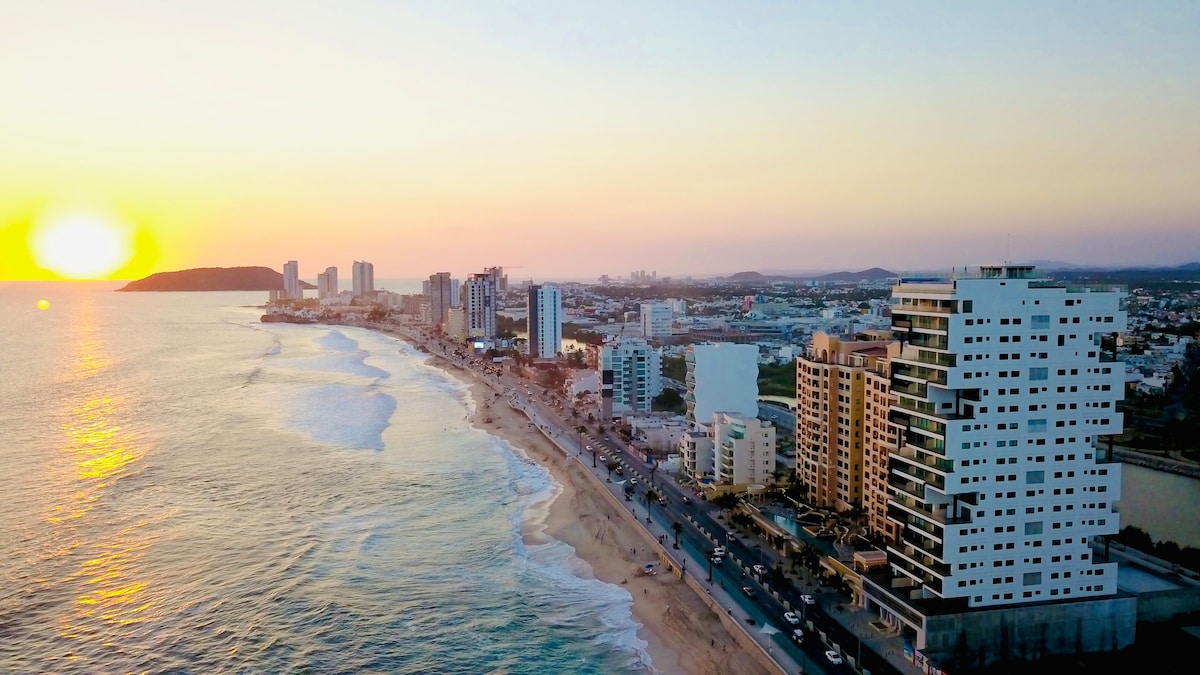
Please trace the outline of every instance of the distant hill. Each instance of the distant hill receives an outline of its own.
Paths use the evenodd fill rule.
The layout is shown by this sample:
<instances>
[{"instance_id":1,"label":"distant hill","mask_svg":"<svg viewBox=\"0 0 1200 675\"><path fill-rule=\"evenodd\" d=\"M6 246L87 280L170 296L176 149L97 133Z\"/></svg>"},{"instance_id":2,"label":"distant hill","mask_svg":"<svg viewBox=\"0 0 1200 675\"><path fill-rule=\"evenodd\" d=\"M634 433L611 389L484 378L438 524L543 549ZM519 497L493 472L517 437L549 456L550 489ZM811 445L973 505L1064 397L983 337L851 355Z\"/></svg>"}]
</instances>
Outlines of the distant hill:
<instances>
[{"instance_id":1,"label":"distant hill","mask_svg":"<svg viewBox=\"0 0 1200 675\"><path fill-rule=\"evenodd\" d=\"M850 282L875 281L898 277L898 274L879 268L872 268L858 272L839 272L820 275L801 275L765 274L755 271L748 271L736 273L725 277L716 277L716 279L733 282L746 283L795 282L813 281L830 282Z\"/></svg>"},{"instance_id":2,"label":"distant hill","mask_svg":"<svg viewBox=\"0 0 1200 675\"><path fill-rule=\"evenodd\" d=\"M118 291L266 291L283 289L283 275L278 271L267 267L255 266L256 267L206 268L197 268L178 271L156 273L142 279L130 282ZM301 281L302 287L308 289L316 288L311 284Z\"/></svg>"},{"instance_id":3,"label":"distant hill","mask_svg":"<svg viewBox=\"0 0 1200 675\"><path fill-rule=\"evenodd\" d=\"M845 282L876 281L899 277L896 273L876 267L858 272L838 272L815 277L816 281Z\"/></svg>"}]
</instances>

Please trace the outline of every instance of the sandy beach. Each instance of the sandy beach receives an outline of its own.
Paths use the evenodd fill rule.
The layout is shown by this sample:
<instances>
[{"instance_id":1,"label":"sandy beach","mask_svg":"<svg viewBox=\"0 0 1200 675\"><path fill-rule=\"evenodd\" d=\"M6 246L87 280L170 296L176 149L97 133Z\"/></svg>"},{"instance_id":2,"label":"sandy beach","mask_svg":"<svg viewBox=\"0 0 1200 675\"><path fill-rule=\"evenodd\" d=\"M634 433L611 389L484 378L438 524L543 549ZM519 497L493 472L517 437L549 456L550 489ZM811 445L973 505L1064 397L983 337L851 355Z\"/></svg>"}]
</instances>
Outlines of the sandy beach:
<instances>
[{"instance_id":1,"label":"sandy beach","mask_svg":"<svg viewBox=\"0 0 1200 675\"><path fill-rule=\"evenodd\" d=\"M496 397L496 388L473 372L434 354L429 363L445 370L469 385L477 405L472 421L475 426L504 439L550 471L562 490L550 505L545 523L532 524L524 536L531 540L549 536L573 546L578 557L591 565L595 577L609 583L622 585L632 594L634 619L643 626L637 634L647 642L654 669L663 673L728 674L777 673L760 654L742 646L700 594L672 573L638 574L643 564L657 560L653 547L657 542L635 520L628 508L614 498L590 473L590 469L532 425L522 411L512 408L505 396ZM390 334L418 345L420 341L402 331L386 330Z\"/></svg>"}]
</instances>

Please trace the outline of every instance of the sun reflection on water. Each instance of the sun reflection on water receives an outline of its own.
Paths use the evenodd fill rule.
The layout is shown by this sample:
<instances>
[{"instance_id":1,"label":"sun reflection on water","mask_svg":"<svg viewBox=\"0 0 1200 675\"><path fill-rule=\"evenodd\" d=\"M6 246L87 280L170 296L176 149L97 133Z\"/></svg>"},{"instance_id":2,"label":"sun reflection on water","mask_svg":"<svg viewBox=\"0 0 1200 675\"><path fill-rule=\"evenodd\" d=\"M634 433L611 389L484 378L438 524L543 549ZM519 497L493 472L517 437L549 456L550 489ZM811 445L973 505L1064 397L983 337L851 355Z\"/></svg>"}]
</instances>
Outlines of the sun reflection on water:
<instances>
[{"instance_id":1,"label":"sun reflection on water","mask_svg":"<svg viewBox=\"0 0 1200 675\"><path fill-rule=\"evenodd\" d=\"M151 545L143 520L131 524L113 520L112 511L104 508L106 501L129 498L131 493L118 491L116 483L134 473L147 450L134 434L122 427L121 421L129 417L130 396L121 383L109 377L112 360L100 338L92 308L85 302L74 316L62 390L67 393L62 402L63 460L55 477L61 488L61 496L50 508L45 519L59 530L60 551L69 554L61 578L64 585L73 589L76 598L70 615L59 617L59 634L64 637L119 648L119 639L128 634L124 627L144 621L155 602L141 560Z\"/></svg>"}]
</instances>

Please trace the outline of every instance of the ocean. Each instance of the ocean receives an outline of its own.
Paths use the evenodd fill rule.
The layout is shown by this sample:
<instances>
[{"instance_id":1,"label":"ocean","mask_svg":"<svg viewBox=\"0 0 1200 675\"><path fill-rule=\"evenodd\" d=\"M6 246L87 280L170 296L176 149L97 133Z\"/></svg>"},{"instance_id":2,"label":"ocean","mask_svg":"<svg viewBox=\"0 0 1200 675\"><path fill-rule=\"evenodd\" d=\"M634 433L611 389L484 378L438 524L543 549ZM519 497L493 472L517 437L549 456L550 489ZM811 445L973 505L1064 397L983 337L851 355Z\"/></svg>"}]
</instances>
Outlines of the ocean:
<instances>
[{"instance_id":1,"label":"ocean","mask_svg":"<svg viewBox=\"0 0 1200 675\"><path fill-rule=\"evenodd\" d=\"M471 427L467 418L474 404L467 389L400 340L359 328L259 323L264 293L115 293L113 283L0 283L0 396L0 495L4 512L0 536L0 672L357 673L596 673L652 671L625 589L595 580L566 543L522 536L539 522L557 489L549 474L505 442Z\"/></svg>"}]
</instances>

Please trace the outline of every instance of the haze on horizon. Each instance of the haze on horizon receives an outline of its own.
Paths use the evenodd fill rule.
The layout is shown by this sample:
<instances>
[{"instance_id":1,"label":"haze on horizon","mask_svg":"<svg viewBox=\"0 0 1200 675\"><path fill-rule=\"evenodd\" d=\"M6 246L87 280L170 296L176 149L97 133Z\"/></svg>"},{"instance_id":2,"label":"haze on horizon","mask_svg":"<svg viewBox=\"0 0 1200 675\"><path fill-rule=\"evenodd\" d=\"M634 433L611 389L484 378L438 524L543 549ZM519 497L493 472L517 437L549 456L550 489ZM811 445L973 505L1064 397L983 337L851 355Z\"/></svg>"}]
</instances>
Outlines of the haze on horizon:
<instances>
[{"instance_id":1,"label":"haze on horizon","mask_svg":"<svg viewBox=\"0 0 1200 675\"><path fill-rule=\"evenodd\" d=\"M49 0L6 9L0 67L4 104L0 111L0 280L50 278L26 246L29 233L57 209L82 209L128 225L137 255L108 276L127 279L186 267L269 265L296 258L306 279L332 264L348 275L352 259L371 260L379 278L407 278L503 265L524 278L616 276L639 268L665 275L811 269L928 269L1012 260L1055 259L1081 264L1176 264L1200 258L1200 3L905 3L527 2L517 3L351 0L334 5L263 1L83 3Z\"/></svg>"}]
</instances>

